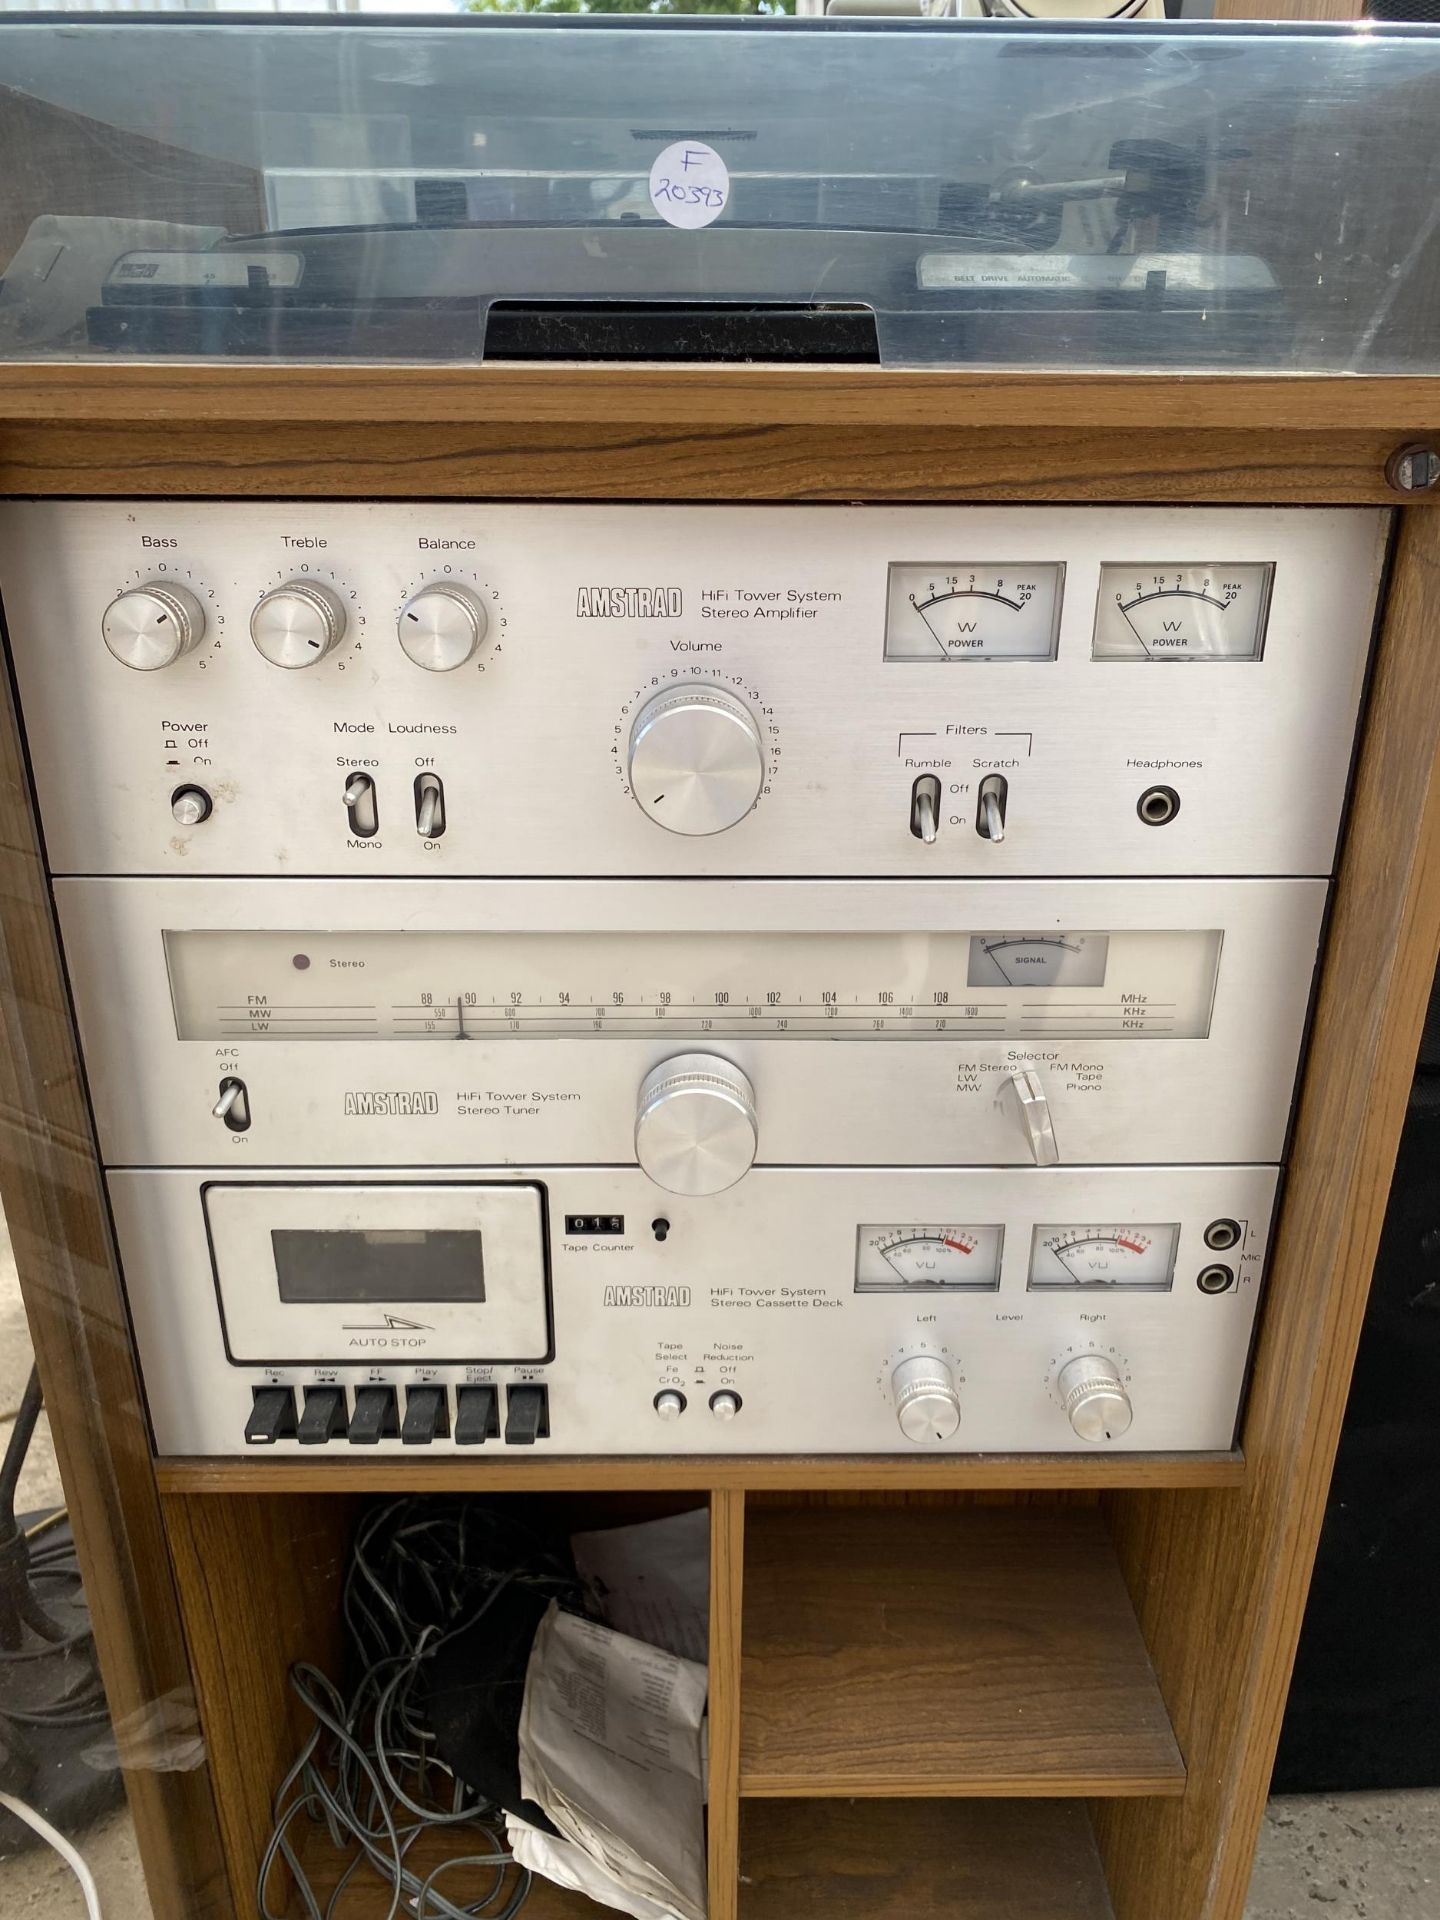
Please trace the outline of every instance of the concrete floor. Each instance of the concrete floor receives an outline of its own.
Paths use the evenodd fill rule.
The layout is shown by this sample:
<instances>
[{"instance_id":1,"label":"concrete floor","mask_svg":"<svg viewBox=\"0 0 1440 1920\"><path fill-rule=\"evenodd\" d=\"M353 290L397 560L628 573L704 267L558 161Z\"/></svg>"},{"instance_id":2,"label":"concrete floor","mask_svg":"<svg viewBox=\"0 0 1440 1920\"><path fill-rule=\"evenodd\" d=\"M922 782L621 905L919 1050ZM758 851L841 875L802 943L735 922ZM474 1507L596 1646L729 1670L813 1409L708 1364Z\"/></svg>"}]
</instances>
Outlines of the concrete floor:
<instances>
[{"instance_id":1,"label":"concrete floor","mask_svg":"<svg viewBox=\"0 0 1440 1920\"><path fill-rule=\"evenodd\" d=\"M1281 1799L1271 1802L1246 1920L1436 1920L1440 1913L1440 1792ZM48 1849L37 1848L0 1863L0 1915L5 1920L79 1920L84 1908L73 1876ZM97 1879L105 1920L150 1920L130 1822L121 1811L74 1838ZM0 1449L8 1435L30 1365L29 1347L8 1241L0 1221ZM21 1511L59 1504L62 1496L43 1420L21 1484Z\"/></svg>"}]
</instances>

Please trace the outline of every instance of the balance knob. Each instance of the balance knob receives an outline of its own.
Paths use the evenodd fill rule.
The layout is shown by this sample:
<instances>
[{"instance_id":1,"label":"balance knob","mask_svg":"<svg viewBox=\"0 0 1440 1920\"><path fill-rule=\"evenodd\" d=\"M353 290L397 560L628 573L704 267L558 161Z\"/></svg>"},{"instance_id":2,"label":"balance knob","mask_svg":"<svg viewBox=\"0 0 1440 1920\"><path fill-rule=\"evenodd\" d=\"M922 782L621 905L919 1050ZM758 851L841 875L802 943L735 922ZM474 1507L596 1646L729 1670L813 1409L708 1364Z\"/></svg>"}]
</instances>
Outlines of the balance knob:
<instances>
[{"instance_id":1,"label":"balance knob","mask_svg":"<svg viewBox=\"0 0 1440 1920\"><path fill-rule=\"evenodd\" d=\"M168 667L199 644L205 630L204 608L191 592L167 580L153 580L121 593L106 609L102 619L102 634L108 650L122 665L142 672Z\"/></svg>"},{"instance_id":2,"label":"balance knob","mask_svg":"<svg viewBox=\"0 0 1440 1920\"><path fill-rule=\"evenodd\" d=\"M413 663L429 672L447 672L459 668L469 660L485 636L489 618L477 594L463 586L446 582L424 586L407 601L398 616L397 630L401 648Z\"/></svg>"},{"instance_id":3,"label":"balance knob","mask_svg":"<svg viewBox=\"0 0 1440 1920\"><path fill-rule=\"evenodd\" d=\"M269 663L288 670L307 668L322 659L342 638L346 625L346 612L338 596L327 587L311 580L293 579L263 595L251 614L250 631L254 646Z\"/></svg>"},{"instance_id":4,"label":"balance knob","mask_svg":"<svg viewBox=\"0 0 1440 1920\"><path fill-rule=\"evenodd\" d=\"M899 1424L907 1439L919 1443L938 1443L952 1438L959 1428L961 1415L960 1401L951 1366L941 1355L919 1354L901 1361L894 1369L891 1379L891 1391Z\"/></svg>"},{"instance_id":5,"label":"balance knob","mask_svg":"<svg viewBox=\"0 0 1440 1920\"><path fill-rule=\"evenodd\" d=\"M757 1147L757 1121L753 1089L745 1073L723 1058L691 1052L660 1063L647 1074L640 1087L635 1133L635 1154L644 1172L666 1192L691 1196L715 1194L734 1185L752 1166Z\"/></svg>"},{"instance_id":6,"label":"balance knob","mask_svg":"<svg viewBox=\"0 0 1440 1920\"><path fill-rule=\"evenodd\" d=\"M710 836L733 826L753 810L766 777L760 731L746 703L719 688L693 685L668 689L647 701L636 716L629 739L628 772L631 789L645 814L667 830L687 836Z\"/></svg>"},{"instance_id":7,"label":"balance knob","mask_svg":"<svg viewBox=\"0 0 1440 1920\"><path fill-rule=\"evenodd\" d=\"M1057 1385L1063 1407L1077 1436L1089 1442L1101 1443L1122 1437L1130 1428L1133 1418L1133 1407L1118 1370L1112 1361L1100 1355L1088 1354L1072 1359L1060 1370Z\"/></svg>"}]
</instances>

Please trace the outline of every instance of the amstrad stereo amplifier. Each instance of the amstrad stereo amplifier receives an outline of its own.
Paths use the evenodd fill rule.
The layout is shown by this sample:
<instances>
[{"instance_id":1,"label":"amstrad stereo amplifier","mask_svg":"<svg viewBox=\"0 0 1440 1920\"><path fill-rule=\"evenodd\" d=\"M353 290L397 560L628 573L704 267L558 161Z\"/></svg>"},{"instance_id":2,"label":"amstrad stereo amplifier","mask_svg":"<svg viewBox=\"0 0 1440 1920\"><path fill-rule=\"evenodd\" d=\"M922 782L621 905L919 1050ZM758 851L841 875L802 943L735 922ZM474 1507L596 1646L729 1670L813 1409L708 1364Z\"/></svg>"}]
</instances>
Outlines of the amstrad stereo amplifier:
<instances>
[{"instance_id":1,"label":"amstrad stereo amplifier","mask_svg":"<svg viewBox=\"0 0 1440 1920\"><path fill-rule=\"evenodd\" d=\"M0 509L9 644L155 1440L163 1454L422 1444L636 1454L1226 1448L1236 1431L1367 659L1387 522L1374 511L1059 510L18 503Z\"/></svg>"}]
</instances>

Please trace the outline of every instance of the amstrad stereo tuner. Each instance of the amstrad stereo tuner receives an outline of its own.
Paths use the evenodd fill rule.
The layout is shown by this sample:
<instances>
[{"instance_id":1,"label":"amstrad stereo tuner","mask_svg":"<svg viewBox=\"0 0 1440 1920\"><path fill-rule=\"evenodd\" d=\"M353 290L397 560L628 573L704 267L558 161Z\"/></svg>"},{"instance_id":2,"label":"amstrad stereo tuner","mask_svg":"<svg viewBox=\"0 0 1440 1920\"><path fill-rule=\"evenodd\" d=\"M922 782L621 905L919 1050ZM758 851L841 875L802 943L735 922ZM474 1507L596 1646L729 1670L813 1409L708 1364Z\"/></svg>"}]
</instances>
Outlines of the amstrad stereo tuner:
<instances>
[{"instance_id":1,"label":"amstrad stereo tuner","mask_svg":"<svg viewBox=\"0 0 1440 1920\"><path fill-rule=\"evenodd\" d=\"M420 1445L621 1454L1228 1448L1243 1393L1378 589L1385 516L1374 510L701 508L112 502L0 507L0 561L15 674L153 1431L164 1455Z\"/></svg>"}]
</instances>

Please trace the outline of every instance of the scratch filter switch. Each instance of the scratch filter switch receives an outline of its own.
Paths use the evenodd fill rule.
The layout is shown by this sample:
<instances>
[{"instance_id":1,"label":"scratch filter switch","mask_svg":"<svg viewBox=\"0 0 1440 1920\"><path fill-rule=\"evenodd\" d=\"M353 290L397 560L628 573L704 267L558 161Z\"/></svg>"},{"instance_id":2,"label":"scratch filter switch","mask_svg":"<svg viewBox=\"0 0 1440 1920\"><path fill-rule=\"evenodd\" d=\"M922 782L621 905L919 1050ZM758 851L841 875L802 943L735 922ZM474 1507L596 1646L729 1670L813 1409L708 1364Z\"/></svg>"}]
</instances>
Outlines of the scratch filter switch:
<instances>
[{"instance_id":1,"label":"scratch filter switch","mask_svg":"<svg viewBox=\"0 0 1440 1920\"><path fill-rule=\"evenodd\" d=\"M500 1432L499 1417L498 1389L490 1385L459 1386L456 1395L456 1414L453 1437L457 1445L478 1445L490 1438L497 1438Z\"/></svg>"},{"instance_id":2,"label":"scratch filter switch","mask_svg":"<svg viewBox=\"0 0 1440 1920\"><path fill-rule=\"evenodd\" d=\"M405 1417L401 1432L402 1442L407 1445L429 1444L436 1439L446 1437L449 1431L446 1389L442 1386L422 1386L410 1387L407 1392Z\"/></svg>"},{"instance_id":3,"label":"scratch filter switch","mask_svg":"<svg viewBox=\"0 0 1440 1920\"><path fill-rule=\"evenodd\" d=\"M509 1387L507 1399L507 1417L504 1435L505 1443L512 1445L531 1445L538 1438L547 1438L549 1434L547 1389L544 1385L524 1384Z\"/></svg>"}]
</instances>

